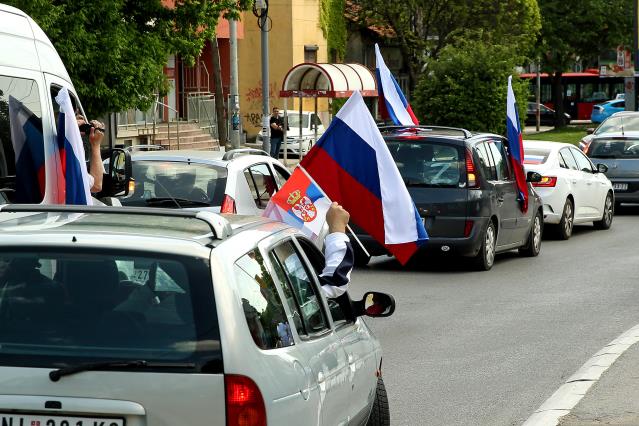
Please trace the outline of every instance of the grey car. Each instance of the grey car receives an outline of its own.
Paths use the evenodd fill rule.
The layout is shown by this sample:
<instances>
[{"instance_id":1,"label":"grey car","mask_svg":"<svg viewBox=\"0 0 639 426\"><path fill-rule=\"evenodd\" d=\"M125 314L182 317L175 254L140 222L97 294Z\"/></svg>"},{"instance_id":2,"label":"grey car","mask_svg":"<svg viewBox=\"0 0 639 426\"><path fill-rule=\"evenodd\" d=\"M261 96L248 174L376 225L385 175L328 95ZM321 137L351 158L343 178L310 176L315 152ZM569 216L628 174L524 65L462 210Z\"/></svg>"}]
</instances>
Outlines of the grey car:
<instances>
[{"instance_id":1,"label":"grey car","mask_svg":"<svg viewBox=\"0 0 639 426\"><path fill-rule=\"evenodd\" d=\"M8 205L0 207L0 365L1 425L109 426L294 425L389 425L388 403L383 382L380 344L359 315L388 316L394 311L394 301L388 294L368 292L358 305L345 298L326 299L317 280L324 256L297 230L263 218L159 208Z\"/></svg>"}]
</instances>

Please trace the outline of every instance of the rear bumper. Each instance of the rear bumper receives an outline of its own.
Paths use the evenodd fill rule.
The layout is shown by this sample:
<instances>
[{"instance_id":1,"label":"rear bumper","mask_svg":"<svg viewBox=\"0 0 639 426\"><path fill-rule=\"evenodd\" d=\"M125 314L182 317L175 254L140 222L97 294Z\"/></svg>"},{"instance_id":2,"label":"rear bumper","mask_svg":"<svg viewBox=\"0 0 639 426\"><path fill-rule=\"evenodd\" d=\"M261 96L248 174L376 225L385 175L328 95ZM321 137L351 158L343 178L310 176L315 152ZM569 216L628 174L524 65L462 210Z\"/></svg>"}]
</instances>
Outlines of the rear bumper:
<instances>
[{"instance_id":1,"label":"rear bumper","mask_svg":"<svg viewBox=\"0 0 639 426\"><path fill-rule=\"evenodd\" d=\"M614 178L610 179L613 186L617 183L622 184L628 184L628 189L624 191L618 190L614 190L614 198L616 203L622 202L635 203L639 203L639 179L633 178Z\"/></svg>"},{"instance_id":2,"label":"rear bumper","mask_svg":"<svg viewBox=\"0 0 639 426\"><path fill-rule=\"evenodd\" d=\"M429 237L428 241L420 247L418 253L435 253L450 254L462 256L474 256L479 252L482 242L483 233L489 218L479 218L469 218L469 220L473 220L474 224L469 237ZM371 256L390 255L385 247L372 238L371 236L360 231L356 234ZM357 245L352 236L349 234L353 246Z\"/></svg>"}]
</instances>

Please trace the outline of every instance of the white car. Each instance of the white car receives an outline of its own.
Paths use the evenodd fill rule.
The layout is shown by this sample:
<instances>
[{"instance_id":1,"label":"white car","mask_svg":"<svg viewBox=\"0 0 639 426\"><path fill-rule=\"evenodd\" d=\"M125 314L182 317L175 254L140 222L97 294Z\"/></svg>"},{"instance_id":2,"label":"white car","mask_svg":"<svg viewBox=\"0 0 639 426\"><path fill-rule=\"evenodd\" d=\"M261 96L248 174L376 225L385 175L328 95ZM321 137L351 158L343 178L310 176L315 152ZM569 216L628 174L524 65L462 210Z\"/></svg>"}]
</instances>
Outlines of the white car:
<instances>
[{"instance_id":1,"label":"white car","mask_svg":"<svg viewBox=\"0 0 639 426\"><path fill-rule=\"evenodd\" d=\"M301 144L302 155L304 155L311 149L315 134L315 130L314 125L317 124L317 138L319 139L325 131L325 128L318 116L314 112L302 111L301 121L299 111L287 110L287 115L289 126L287 132L287 142L286 147L289 155L298 156L300 151L300 126L302 131ZM258 148L262 149L262 129L258 134L254 145ZM285 149L283 142L280 151L280 156L283 156ZM283 112L280 111L280 116L283 117Z\"/></svg>"},{"instance_id":2,"label":"white car","mask_svg":"<svg viewBox=\"0 0 639 426\"><path fill-rule=\"evenodd\" d=\"M597 229L608 229L612 224L615 200L611 182L604 174L607 170L606 165L594 165L581 151L571 144L537 141L524 141L524 164L527 172L534 171L543 175L541 182L533 183L535 190L542 199L544 214L544 223L554 225L557 236L563 240L571 237L573 225L592 222Z\"/></svg>"},{"instance_id":3,"label":"white car","mask_svg":"<svg viewBox=\"0 0 639 426\"><path fill-rule=\"evenodd\" d=\"M283 185L290 175L289 171L284 165L261 150L251 149L237 149L226 152L215 151L160 150L152 151L135 151L131 152L133 187L125 197L120 197L120 201L123 206L135 206L181 208L195 208L217 212L247 215L261 215L272 195Z\"/></svg>"},{"instance_id":4,"label":"white car","mask_svg":"<svg viewBox=\"0 0 639 426\"><path fill-rule=\"evenodd\" d=\"M319 286L318 271L324 256L298 230L262 218L179 210L141 208L32 205L0 206L0 365L1 425L108 426L169 426L284 425L307 426L364 425L379 426L391 424L382 375L382 349L361 316L384 317L394 313L394 299L385 293L367 292L359 303L346 298L326 299Z\"/></svg>"}]
</instances>

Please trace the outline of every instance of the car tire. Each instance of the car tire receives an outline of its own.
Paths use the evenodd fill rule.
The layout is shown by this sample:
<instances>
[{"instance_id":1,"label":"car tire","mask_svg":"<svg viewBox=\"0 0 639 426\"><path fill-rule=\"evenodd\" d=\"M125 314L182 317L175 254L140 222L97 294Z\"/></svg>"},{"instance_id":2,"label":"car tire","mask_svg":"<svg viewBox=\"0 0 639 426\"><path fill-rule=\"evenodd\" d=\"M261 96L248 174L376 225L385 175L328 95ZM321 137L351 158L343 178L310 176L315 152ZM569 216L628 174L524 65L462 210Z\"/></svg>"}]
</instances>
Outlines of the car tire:
<instances>
[{"instance_id":1,"label":"car tire","mask_svg":"<svg viewBox=\"0 0 639 426\"><path fill-rule=\"evenodd\" d=\"M359 244L353 244L354 260L354 265L360 267L362 267L367 266L371 258L371 257L366 254L360 246L359 248Z\"/></svg>"},{"instance_id":2,"label":"car tire","mask_svg":"<svg viewBox=\"0 0 639 426\"><path fill-rule=\"evenodd\" d=\"M489 220L487 227L482 236L482 243L479 251L473 259L473 263L476 270L487 271L491 269L494 263L497 234L493 221Z\"/></svg>"},{"instance_id":3,"label":"car tire","mask_svg":"<svg viewBox=\"0 0 639 426\"><path fill-rule=\"evenodd\" d=\"M568 240L571 236L573 231L574 221L574 205L572 201L568 198L565 204L560 222L556 228L556 233L557 237L561 240Z\"/></svg>"},{"instance_id":4,"label":"car tire","mask_svg":"<svg viewBox=\"0 0 639 426\"><path fill-rule=\"evenodd\" d=\"M540 252L541 246L541 242L543 230L543 218L542 214L539 210L535 215L532 222L526 245L519 249L519 253L523 256L529 257L533 257L537 256Z\"/></svg>"},{"instance_id":5,"label":"car tire","mask_svg":"<svg viewBox=\"0 0 639 426\"><path fill-rule=\"evenodd\" d=\"M614 215L615 207L615 203L613 202L613 198L612 193L608 192L605 200L604 207L604 212L600 221L593 222L594 228L601 230L606 230L611 227Z\"/></svg>"},{"instance_id":6,"label":"car tire","mask_svg":"<svg viewBox=\"0 0 639 426\"><path fill-rule=\"evenodd\" d=\"M390 414L388 398L382 377L378 377L376 391L372 409L366 426L390 426Z\"/></svg>"}]
</instances>

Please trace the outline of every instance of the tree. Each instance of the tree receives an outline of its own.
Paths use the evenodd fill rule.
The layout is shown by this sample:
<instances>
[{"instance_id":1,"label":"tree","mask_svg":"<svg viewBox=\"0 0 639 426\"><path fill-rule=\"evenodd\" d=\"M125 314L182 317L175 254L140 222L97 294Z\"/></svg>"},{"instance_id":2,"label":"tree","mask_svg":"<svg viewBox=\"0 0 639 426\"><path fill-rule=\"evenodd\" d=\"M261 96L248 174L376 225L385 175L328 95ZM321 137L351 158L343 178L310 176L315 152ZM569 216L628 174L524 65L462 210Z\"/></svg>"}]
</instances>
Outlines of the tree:
<instances>
[{"instance_id":1,"label":"tree","mask_svg":"<svg viewBox=\"0 0 639 426\"><path fill-rule=\"evenodd\" d=\"M511 44L519 54L527 55L533 49L540 26L540 18L536 0L409 0L398 2L390 2L386 0L355 0L361 7L360 18L364 25L376 24L390 27L395 34L397 43L409 65L410 86L414 86L426 63L433 57L437 57L442 49L459 38L480 38L489 43Z\"/></svg>"},{"instance_id":2,"label":"tree","mask_svg":"<svg viewBox=\"0 0 639 426\"><path fill-rule=\"evenodd\" d=\"M8 0L7 2L21 9L32 17L42 28L53 43L66 66L85 108L90 116L98 116L108 112L137 108L146 111L153 103L155 93L165 94L169 88L163 72L169 54L178 54L188 63L193 63L203 48L205 41L214 35L218 19L224 13L238 14L238 10L245 10L252 0L174 0L172 7L165 7L161 0Z\"/></svg>"},{"instance_id":3,"label":"tree","mask_svg":"<svg viewBox=\"0 0 639 426\"><path fill-rule=\"evenodd\" d=\"M480 40L467 40L454 45L449 45L441 50L438 60L429 64L429 72L423 75L415 91L412 103L420 119L430 124L448 126L461 127L474 131L481 131L504 134L506 129L506 100L508 75L515 75L515 67L524 59L517 55L512 46L496 45L487 44ZM528 83L514 76L513 81L513 88L518 103L520 120L526 115L526 102L529 90Z\"/></svg>"},{"instance_id":4,"label":"tree","mask_svg":"<svg viewBox=\"0 0 639 426\"><path fill-rule=\"evenodd\" d=\"M570 69L577 59L595 59L603 50L613 49L620 44L631 45L633 18L634 0L538 0L542 18L542 29L537 45L538 54L541 59L542 71L552 74L552 97L556 112L555 121L556 126L565 126L563 94L561 83L562 73Z\"/></svg>"}]
</instances>

